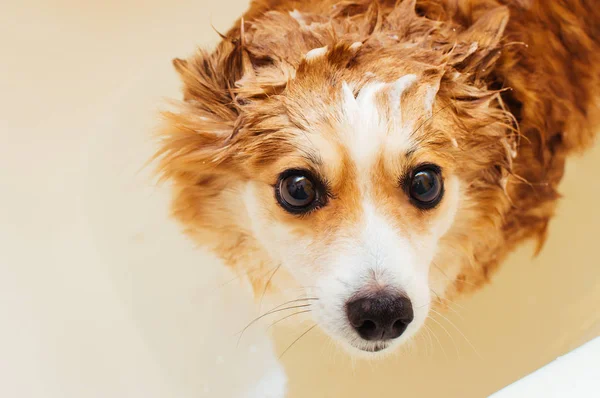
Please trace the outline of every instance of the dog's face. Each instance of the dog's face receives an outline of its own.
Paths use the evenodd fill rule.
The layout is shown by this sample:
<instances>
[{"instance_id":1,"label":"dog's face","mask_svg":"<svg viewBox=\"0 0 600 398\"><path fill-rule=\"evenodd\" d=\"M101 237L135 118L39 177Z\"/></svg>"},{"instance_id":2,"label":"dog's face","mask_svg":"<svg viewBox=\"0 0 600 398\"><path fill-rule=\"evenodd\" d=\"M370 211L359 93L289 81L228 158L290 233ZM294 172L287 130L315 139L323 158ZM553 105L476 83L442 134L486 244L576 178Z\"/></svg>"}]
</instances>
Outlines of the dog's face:
<instances>
[{"instance_id":1,"label":"dog's face","mask_svg":"<svg viewBox=\"0 0 600 398\"><path fill-rule=\"evenodd\" d=\"M443 295L448 287L456 282L475 245L490 244L495 235L476 240L477 233L496 227L506 201L501 182L510 163L507 115L499 108L497 94L464 82L465 77L440 53L443 62L435 62L435 54L429 54L430 64L424 64L424 54L409 47L397 51L394 57L373 51L362 54L361 42L316 48L306 53L294 68L277 65L233 76L238 96L235 109L215 98L205 104L199 99L214 94L197 76L216 80L206 62L176 64L189 85L184 113L171 116L173 122L163 149L163 168L176 184L175 212L191 232L237 269L280 266L288 271L312 298L312 317L328 334L347 347L364 352L379 352L410 339L426 321L433 295ZM466 46L462 57L454 63L463 62L474 51ZM277 81L268 85L273 90L265 94L264 81Z\"/></svg>"},{"instance_id":2,"label":"dog's face","mask_svg":"<svg viewBox=\"0 0 600 398\"><path fill-rule=\"evenodd\" d=\"M255 177L248 181L243 188L243 201L251 222L253 235L269 252L275 262L283 265L316 299L312 311L317 322L330 334L345 343L361 350L375 351L410 338L426 319L430 304L429 269L439 247L439 241L452 225L460 202L461 182L455 171L455 145L443 118L432 118L440 76L425 77L397 69L398 75L381 81L372 73L347 82L341 78L332 86L330 75L321 76L312 69L326 68L326 55L313 55L326 49L318 49L308 54L304 72L290 82L285 95L273 100L282 103L288 115L281 125L268 127L280 132L281 139L276 160L263 166L257 164Z\"/></svg>"}]
</instances>

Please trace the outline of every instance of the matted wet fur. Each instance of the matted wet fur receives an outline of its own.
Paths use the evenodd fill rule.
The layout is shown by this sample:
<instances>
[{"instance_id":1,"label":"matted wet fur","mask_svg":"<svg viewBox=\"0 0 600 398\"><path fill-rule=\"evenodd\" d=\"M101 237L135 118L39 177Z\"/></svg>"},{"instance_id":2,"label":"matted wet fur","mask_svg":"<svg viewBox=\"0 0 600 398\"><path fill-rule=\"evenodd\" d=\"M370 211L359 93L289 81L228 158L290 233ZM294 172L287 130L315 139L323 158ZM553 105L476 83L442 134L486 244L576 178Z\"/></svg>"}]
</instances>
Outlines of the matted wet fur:
<instances>
[{"instance_id":1,"label":"matted wet fur","mask_svg":"<svg viewBox=\"0 0 600 398\"><path fill-rule=\"evenodd\" d=\"M213 52L201 51L188 59L173 61L184 83L184 98L176 112L168 113L158 157L162 174L174 187L173 213L195 240L213 251L239 273L247 274L260 296L279 264L305 287L329 272L325 264L338 261L331 252L342 253L347 246L360 245L368 211L377 213L417 248L406 252L421 258L420 246L432 254L425 262L429 289L442 300L483 285L513 247L528 238L536 238L541 248L559 196L557 190L567 156L589 147L599 126L600 54L600 8L595 0L413 0L301 1L257 0ZM301 218L280 209L272 191L279 174L289 167L313 168L325 176L331 196L326 206ZM414 157L441 165L448 180L446 197L432 214L413 208L398 188L397 180L412 166ZM370 106L390 124L397 106L405 129L386 127L385 144L374 149L364 186L355 148L350 144L369 128L363 119L351 119L352 96L361 106L352 109L358 114ZM368 100L365 93L376 86L381 89ZM361 132L340 133L364 123ZM429 301L428 294L416 292L415 296ZM367 190L372 208L363 204ZM295 269L299 260L307 266L301 270ZM297 259L287 265L286 254ZM403 81L402 90L392 85Z\"/></svg>"}]
</instances>

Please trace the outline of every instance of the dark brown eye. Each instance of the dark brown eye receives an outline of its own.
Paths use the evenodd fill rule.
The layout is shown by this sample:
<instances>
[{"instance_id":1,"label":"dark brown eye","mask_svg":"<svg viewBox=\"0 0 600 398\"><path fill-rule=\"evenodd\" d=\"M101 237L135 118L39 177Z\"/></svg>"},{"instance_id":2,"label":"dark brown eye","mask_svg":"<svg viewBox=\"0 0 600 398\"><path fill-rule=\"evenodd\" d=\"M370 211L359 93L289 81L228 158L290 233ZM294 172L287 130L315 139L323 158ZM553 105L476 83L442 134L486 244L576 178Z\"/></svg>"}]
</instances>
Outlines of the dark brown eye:
<instances>
[{"instance_id":1,"label":"dark brown eye","mask_svg":"<svg viewBox=\"0 0 600 398\"><path fill-rule=\"evenodd\" d=\"M279 181L275 190L277 200L282 207L291 213L299 214L308 212L320 206L325 196L321 185L317 179L312 176L312 174L304 170L287 170L279 177Z\"/></svg>"},{"instance_id":2,"label":"dark brown eye","mask_svg":"<svg viewBox=\"0 0 600 398\"><path fill-rule=\"evenodd\" d=\"M411 178L409 190L410 196L415 205L423 209L429 209L435 207L440 201L443 195L443 181L439 167L432 165L426 165L415 170Z\"/></svg>"},{"instance_id":3,"label":"dark brown eye","mask_svg":"<svg viewBox=\"0 0 600 398\"><path fill-rule=\"evenodd\" d=\"M310 173L300 170L288 170L281 175L276 190L276 196L278 201L283 208L288 211L296 214L309 212L319 206L321 200L324 196L319 183L316 179L312 177Z\"/></svg>"}]
</instances>

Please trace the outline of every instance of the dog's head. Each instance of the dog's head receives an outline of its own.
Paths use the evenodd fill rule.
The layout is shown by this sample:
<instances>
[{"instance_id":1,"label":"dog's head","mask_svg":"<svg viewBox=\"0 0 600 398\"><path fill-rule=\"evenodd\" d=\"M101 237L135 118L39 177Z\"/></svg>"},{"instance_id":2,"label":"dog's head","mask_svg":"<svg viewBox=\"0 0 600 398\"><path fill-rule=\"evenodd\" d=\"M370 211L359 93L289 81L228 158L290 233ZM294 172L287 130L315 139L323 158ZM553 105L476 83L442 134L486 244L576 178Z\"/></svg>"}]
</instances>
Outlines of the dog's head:
<instances>
[{"instance_id":1,"label":"dog's head","mask_svg":"<svg viewBox=\"0 0 600 398\"><path fill-rule=\"evenodd\" d=\"M470 263L477 245L494 245L507 203L503 182L510 168L513 143L511 116L503 110L498 91L490 91L483 82L496 57L498 44L507 18L504 8L487 13L468 31L419 17L405 3L386 15L384 22L369 9L350 18L320 20L320 16L272 12L226 39L213 54L201 53L187 61L174 62L185 83L185 98L178 112L168 114L169 123L159 155L164 176L173 180L175 188L174 212L193 236L223 257L227 263L250 276L260 291L270 268L282 266L315 298L311 306L313 317L326 332L345 345L373 353L408 340L424 324L434 295L443 296Z\"/></svg>"}]
</instances>

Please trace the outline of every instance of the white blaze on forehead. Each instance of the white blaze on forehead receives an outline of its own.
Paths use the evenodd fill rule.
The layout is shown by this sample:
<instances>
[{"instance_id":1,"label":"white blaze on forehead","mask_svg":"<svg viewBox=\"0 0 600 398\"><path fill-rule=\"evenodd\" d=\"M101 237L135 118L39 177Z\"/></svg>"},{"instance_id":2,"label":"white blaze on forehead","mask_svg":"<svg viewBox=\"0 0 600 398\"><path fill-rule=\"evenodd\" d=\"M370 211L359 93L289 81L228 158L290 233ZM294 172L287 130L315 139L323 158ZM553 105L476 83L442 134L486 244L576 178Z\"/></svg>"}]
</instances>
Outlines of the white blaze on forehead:
<instances>
[{"instance_id":1,"label":"white blaze on forehead","mask_svg":"<svg viewBox=\"0 0 600 398\"><path fill-rule=\"evenodd\" d=\"M356 98L347 83L342 83L342 105L347 124L345 131L347 133L346 142L351 155L353 159L361 169L367 169L376 158L383 145L387 144L387 136L391 137L390 141L396 147L403 147L408 148L410 144L410 130L411 122L402 120L401 100L403 93L415 83L417 79L416 75L409 74L391 83L376 82L365 85ZM376 99L377 94L385 90L388 95L388 105L393 111L393 120L383 120L387 109L379 109Z\"/></svg>"}]
</instances>

